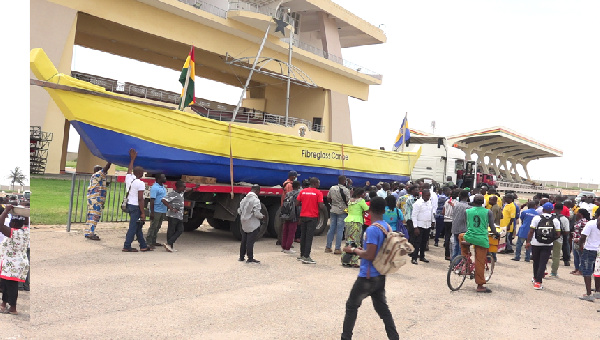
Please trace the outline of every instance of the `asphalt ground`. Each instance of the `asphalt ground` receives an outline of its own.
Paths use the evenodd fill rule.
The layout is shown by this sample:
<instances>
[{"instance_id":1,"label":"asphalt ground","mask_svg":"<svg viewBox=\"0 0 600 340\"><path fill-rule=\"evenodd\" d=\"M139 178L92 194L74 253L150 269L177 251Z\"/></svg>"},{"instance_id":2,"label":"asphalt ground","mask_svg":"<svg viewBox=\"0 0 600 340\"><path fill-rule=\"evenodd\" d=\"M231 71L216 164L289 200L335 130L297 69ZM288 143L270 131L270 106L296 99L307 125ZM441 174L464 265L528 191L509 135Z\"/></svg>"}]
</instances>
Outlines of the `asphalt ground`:
<instances>
[{"instance_id":1,"label":"asphalt ground","mask_svg":"<svg viewBox=\"0 0 600 340\"><path fill-rule=\"evenodd\" d=\"M121 253L126 229L125 223L100 224L97 231L102 241L86 240L78 225L68 234L63 226L39 227L32 230L32 305L30 314L24 293L19 298L21 316L0 315L2 337L48 339L339 339L345 311L345 302L359 270L341 267L339 255L324 254L325 236L314 237L312 256L317 265L301 264L294 256L283 254L272 238L263 238L255 244L255 258L262 262L258 266L239 261L239 244L229 233L203 226L196 231L183 234L175 245L176 253L169 253L160 248L148 253ZM564 338L576 336L599 339L600 299L593 303L577 299L584 291L583 278L567 274L574 268L560 266L558 279L545 280L543 292L534 290L531 283L531 263L510 261L510 255L501 255L490 283L491 294L475 293L475 281L467 279L461 290L451 293L446 283L448 262L443 259L443 248L432 246L426 254L431 263L407 264L398 272L387 277L386 294L400 337L406 339L497 339ZM368 297L359 310L353 339L386 339L384 328ZM165 242L166 226L165 222L159 234L159 242ZM29 314L31 319L29 332L22 329Z\"/></svg>"}]
</instances>

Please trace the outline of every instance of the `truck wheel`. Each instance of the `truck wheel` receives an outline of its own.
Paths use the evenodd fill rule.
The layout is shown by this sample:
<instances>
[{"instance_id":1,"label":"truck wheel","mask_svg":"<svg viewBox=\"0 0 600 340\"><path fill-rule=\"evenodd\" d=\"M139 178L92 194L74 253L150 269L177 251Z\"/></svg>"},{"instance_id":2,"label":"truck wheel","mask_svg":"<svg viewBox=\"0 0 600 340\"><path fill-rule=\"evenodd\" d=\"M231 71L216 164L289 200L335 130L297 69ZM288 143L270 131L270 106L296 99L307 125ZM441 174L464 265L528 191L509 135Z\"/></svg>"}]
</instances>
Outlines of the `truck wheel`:
<instances>
[{"instance_id":1,"label":"truck wheel","mask_svg":"<svg viewBox=\"0 0 600 340\"><path fill-rule=\"evenodd\" d=\"M230 229L234 237L238 240L242 240L242 228L240 219L239 214L235 221L230 222ZM265 205L261 203L261 212L266 218L265 220L261 221L260 230L257 236L257 240L263 237L263 236L267 230L267 226L269 222L269 217L267 209Z\"/></svg>"},{"instance_id":2,"label":"truck wheel","mask_svg":"<svg viewBox=\"0 0 600 340\"><path fill-rule=\"evenodd\" d=\"M277 218L280 205L276 204L273 204L269 206L268 205L267 210L268 210L269 222L267 226L267 232L268 236L272 237L277 238L277 233L275 229L275 225Z\"/></svg>"},{"instance_id":3,"label":"truck wheel","mask_svg":"<svg viewBox=\"0 0 600 340\"><path fill-rule=\"evenodd\" d=\"M323 209L320 209L318 222L317 227L315 231L315 235L317 236L322 234L326 232L328 227L329 214L327 208Z\"/></svg>"},{"instance_id":4,"label":"truck wheel","mask_svg":"<svg viewBox=\"0 0 600 340\"><path fill-rule=\"evenodd\" d=\"M222 230L226 230L229 229L230 225L230 222L219 219L213 218L207 218L207 221L210 226L216 229Z\"/></svg>"},{"instance_id":5,"label":"truck wheel","mask_svg":"<svg viewBox=\"0 0 600 340\"><path fill-rule=\"evenodd\" d=\"M202 224L204 220L204 216L203 218L199 213L195 213L191 219L188 219L188 221L184 223L184 231L186 232L190 232L195 230L199 228Z\"/></svg>"}]
</instances>

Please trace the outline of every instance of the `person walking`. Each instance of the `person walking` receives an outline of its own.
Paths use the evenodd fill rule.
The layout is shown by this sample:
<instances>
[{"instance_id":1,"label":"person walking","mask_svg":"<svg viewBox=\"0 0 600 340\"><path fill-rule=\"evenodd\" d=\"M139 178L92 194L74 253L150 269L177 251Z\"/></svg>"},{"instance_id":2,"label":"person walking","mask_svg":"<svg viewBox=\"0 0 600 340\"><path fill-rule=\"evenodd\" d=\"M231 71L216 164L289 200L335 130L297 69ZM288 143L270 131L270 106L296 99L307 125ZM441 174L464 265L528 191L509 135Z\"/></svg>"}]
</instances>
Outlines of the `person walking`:
<instances>
[{"instance_id":1,"label":"person walking","mask_svg":"<svg viewBox=\"0 0 600 340\"><path fill-rule=\"evenodd\" d=\"M144 252L153 250L147 246L142 229L145 222L144 197L145 185L141 178L143 177L144 171L142 167L138 166L134 167L134 163L137 156L137 153L135 149L130 149L129 153L130 157L130 162L128 166L128 171L125 180L127 195L127 210L130 216L129 226L122 251L125 252L137 252L137 249L130 246L136 236L140 246L140 251Z\"/></svg>"},{"instance_id":2,"label":"person walking","mask_svg":"<svg viewBox=\"0 0 600 340\"><path fill-rule=\"evenodd\" d=\"M246 254L248 258L245 263L258 264L261 262L254 258L253 248L260 229L261 222L265 217L261 212L261 203L258 197L260 190L260 186L256 185L252 185L250 192L241 200L238 210L242 227L242 238L240 248L240 254L239 261L244 261Z\"/></svg>"},{"instance_id":3,"label":"person walking","mask_svg":"<svg viewBox=\"0 0 600 340\"><path fill-rule=\"evenodd\" d=\"M286 204L291 205L288 207L289 211L289 216L284 221L281 234L282 236L282 244L281 242L282 251L287 254L294 254L297 252L291 249L294 238L296 232L298 221L300 214L300 207L296 206L296 200L298 195L300 191L301 185L299 181L293 181L292 186L293 190L287 193L284 201L284 205Z\"/></svg>"},{"instance_id":4,"label":"person walking","mask_svg":"<svg viewBox=\"0 0 600 340\"><path fill-rule=\"evenodd\" d=\"M543 289L542 281L545 275L546 266L552 250L554 240L551 237L553 227L556 238L560 235L560 223L552 213L554 207L552 203L546 202L542 207L543 209L542 214L534 217L531 223L530 230L527 238L526 249L532 248L533 272L533 277L534 289L539 290Z\"/></svg>"},{"instance_id":5,"label":"person walking","mask_svg":"<svg viewBox=\"0 0 600 340\"><path fill-rule=\"evenodd\" d=\"M529 233L531 223L534 217L538 215L537 210L537 201L529 201L527 204L527 210L523 210L520 215L521 225L517 233L517 240L515 253L515 257L510 260L516 261L520 261L522 247L526 240ZM525 262L530 262L531 254L531 249L525 249Z\"/></svg>"},{"instance_id":6,"label":"person walking","mask_svg":"<svg viewBox=\"0 0 600 340\"><path fill-rule=\"evenodd\" d=\"M461 254L460 244L458 239L458 235L467 231L466 216L465 211L472 207L468 204L469 198L469 190L461 190L459 193L459 202L455 204L453 211L452 218L453 216L451 234L452 232L452 248L451 261L457 256Z\"/></svg>"},{"instance_id":7,"label":"person walking","mask_svg":"<svg viewBox=\"0 0 600 340\"><path fill-rule=\"evenodd\" d=\"M176 182L175 189L167 194L162 200L162 204L166 206L167 210L166 214L168 221L168 226L166 238L167 238L165 246L166 251L170 252L174 252L178 251L173 248L174 244L184 231L183 221L184 203L184 192L186 187L183 181L180 180Z\"/></svg>"},{"instance_id":8,"label":"person walking","mask_svg":"<svg viewBox=\"0 0 600 340\"><path fill-rule=\"evenodd\" d=\"M162 246L162 244L157 242L157 236L167 212L167 208L162 201L167 194L167 190L164 185L166 182L166 177L163 173L156 176L156 181L153 185L150 190L150 227L148 230L146 238L147 244L152 248L158 246Z\"/></svg>"},{"instance_id":9,"label":"person walking","mask_svg":"<svg viewBox=\"0 0 600 340\"><path fill-rule=\"evenodd\" d=\"M87 189L87 212L86 225L88 228L86 229L85 238L98 241L100 240L95 231L97 224L100 221L106 198L107 191L106 186L107 173L112 163L108 162L103 169L100 165L96 165L93 170L94 172L90 179L89 185Z\"/></svg>"},{"instance_id":10,"label":"person walking","mask_svg":"<svg viewBox=\"0 0 600 340\"><path fill-rule=\"evenodd\" d=\"M363 198L364 190L361 188L356 188L348 204L348 215L345 220L346 236L346 240L347 244L353 244L357 247L361 247L360 242L362 231L362 227L364 223L364 212L370 209ZM357 268L359 267L359 259L357 255L347 256L347 252L343 252L341 258L342 265Z\"/></svg>"},{"instance_id":11,"label":"person walking","mask_svg":"<svg viewBox=\"0 0 600 340\"><path fill-rule=\"evenodd\" d=\"M346 176L340 175L338 178L338 184L331 187L328 193L327 198L331 205L330 214L330 228L327 234L325 253L331 253L333 249L331 249L334 237L336 237L336 241L334 254L341 254L341 244L344 232L345 222L344 222L348 215L348 203L351 195L349 190L345 187L346 181Z\"/></svg>"},{"instance_id":12,"label":"person walking","mask_svg":"<svg viewBox=\"0 0 600 340\"><path fill-rule=\"evenodd\" d=\"M2 302L0 305L0 312L17 315L18 286L20 282L25 282L29 269L29 260L27 256L27 251L30 235L29 229L27 221L27 217L13 214L9 223L9 227L5 226L5 222L14 205L8 204L0 215L0 232L6 237L2 243L0 263L0 287L2 291Z\"/></svg>"},{"instance_id":13,"label":"person walking","mask_svg":"<svg viewBox=\"0 0 600 340\"><path fill-rule=\"evenodd\" d=\"M430 199L430 190L423 190L422 194L422 198L416 201L413 206L412 214L412 218L415 228L415 232L416 240L411 262L413 264L417 264L417 257L422 262L429 263L424 254L426 246L428 241L430 228L435 226L434 218L435 208Z\"/></svg>"},{"instance_id":14,"label":"person walking","mask_svg":"<svg viewBox=\"0 0 600 340\"><path fill-rule=\"evenodd\" d=\"M583 276L586 289L586 294L580 297L580 299L592 302L596 299L600 299L600 272L597 267L596 268L596 273L594 273L594 267L599 265L598 256L598 252L600 248L600 217L595 220L592 220L587 223L581 233L580 243L583 244L583 249L581 253L581 271ZM594 294L592 295L591 283L593 274L594 274L595 288Z\"/></svg>"},{"instance_id":15,"label":"person walking","mask_svg":"<svg viewBox=\"0 0 600 340\"><path fill-rule=\"evenodd\" d=\"M301 254L297 258L297 260L302 261L303 264L317 264L310 256L314 234L318 223L319 216L319 212L326 209L323 200L323 196L322 192L318 190L320 183L319 179L313 176L310 180L310 187L302 190L297 197L296 202L301 205L300 221L301 225L301 243L300 241Z\"/></svg>"},{"instance_id":16,"label":"person walking","mask_svg":"<svg viewBox=\"0 0 600 340\"><path fill-rule=\"evenodd\" d=\"M553 242L552 259L550 278L558 278L558 271L560 264L560 257L562 249L563 241L564 236L568 235L570 231L569 226L569 222L567 218L562 214L563 210L563 203L556 203L554 206L556 218L559 220L561 228L561 233L560 237Z\"/></svg>"},{"instance_id":17,"label":"person walking","mask_svg":"<svg viewBox=\"0 0 600 340\"><path fill-rule=\"evenodd\" d=\"M490 289L484 286L487 282L485 278L485 269L489 245L488 225L497 238L499 235L492 221L493 217L492 212L484 207L485 199L483 195L477 194L473 201L473 207L465 211L466 215L467 229L466 233L459 235L459 240L461 244L461 252L463 256L467 257L470 252L470 246L474 244L475 252L475 281L477 285L476 292L481 293L492 293ZM463 241L469 242L469 245L462 244Z\"/></svg>"},{"instance_id":18,"label":"person walking","mask_svg":"<svg viewBox=\"0 0 600 340\"><path fill-rule=\"evenodd\" d=\"M354 247L346 246L343 250L347 253L354 254L361 258L359 274L351 290L346 303L346 309L343 324L343 331L341 335L341 340L348 340L352 339L353 330L356 322L358 310L365 298L370 296L375 310L384 323L385 328L388 339L398 340L399 336L393 318L386 300L385 291L386 276L379 273L374 266L372 262L381 248L386 237L384 233L376 226L371 226L367 228L365 241L366 249L362 250ZM370 212L372 221L388 229L389 231L389 226L383 219L386 204L384 199L380 197L374 197L370 202Z\"/></svg>"}]
</instances>

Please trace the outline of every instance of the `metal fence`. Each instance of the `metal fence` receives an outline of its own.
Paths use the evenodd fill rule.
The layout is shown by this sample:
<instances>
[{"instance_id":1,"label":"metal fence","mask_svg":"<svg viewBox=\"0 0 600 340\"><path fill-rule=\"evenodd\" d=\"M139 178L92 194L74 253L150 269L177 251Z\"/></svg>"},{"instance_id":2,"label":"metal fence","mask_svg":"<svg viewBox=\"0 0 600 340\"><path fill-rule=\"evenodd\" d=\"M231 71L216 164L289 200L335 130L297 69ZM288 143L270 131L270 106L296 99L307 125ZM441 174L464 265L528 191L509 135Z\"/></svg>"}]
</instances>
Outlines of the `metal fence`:
<instances>
[{"instance_id":1,"label":"metal fence","mask_svg":"<svg viewBox=\"0 0 600 340\"><path fill-rule=\"evenodd\" d=\"M178 1L194 7L194 8L202 10L213 14L225 19L227 18L227 10L225 9L220 8L209 3L199 0L178 0Z\"/></svg>"},{"instance_id":2,"label":"metal fence","mask_svg":"<svg viewBox=\"0 0 600 340\"><path fill-rule=\"evenodd\" d=\"M69 211L69 218L67 222L67 231L70 231L70 227L72 223L85 223L87 218L87 190L91 175L87 174L72 174L71 193ZM118 182L116 176L107 176L107 195L100 222L124 222L129 220L129 215L121 210L120 205L125 194L125 183Z\"/></svg>"}]
</instances>

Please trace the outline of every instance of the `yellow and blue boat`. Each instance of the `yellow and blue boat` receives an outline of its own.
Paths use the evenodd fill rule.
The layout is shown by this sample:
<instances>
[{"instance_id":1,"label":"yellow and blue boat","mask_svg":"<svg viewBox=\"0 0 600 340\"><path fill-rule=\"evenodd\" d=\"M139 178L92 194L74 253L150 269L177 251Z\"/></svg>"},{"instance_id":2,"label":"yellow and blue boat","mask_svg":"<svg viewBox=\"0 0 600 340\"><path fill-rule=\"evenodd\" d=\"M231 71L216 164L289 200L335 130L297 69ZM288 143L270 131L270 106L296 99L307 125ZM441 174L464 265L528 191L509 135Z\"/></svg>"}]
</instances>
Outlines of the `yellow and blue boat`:
<instances>
[{"instance_id":1,"label":"yellow and blue boat","mask_svg":"<svg viewBox=\"0 0 600 340\"><path fill-rule=\"evenodd\" d=\"M37 79L30 82L44 87L94 155L115 164L124 165L129 163L128 149L135 148L138 153L136 164L153 173L164 173L168 176L193 175L215 177L218 182L230 183L232 164L233 182L246 182L269 186L281 184L290 170L296 171L304 178L319 177L322 188L337 184L337 177L342 174L352 179L355 186L362 186L366 182L393 181L406 182L421 152L390 152L275 133L205 118L196 114L177 110L164 106L140 101L127 96L109 92L103 88L58 72L41 48L30 51L30 67Z\"/></svg>"}]
</instances>

